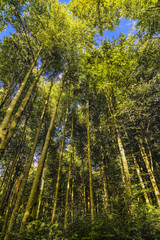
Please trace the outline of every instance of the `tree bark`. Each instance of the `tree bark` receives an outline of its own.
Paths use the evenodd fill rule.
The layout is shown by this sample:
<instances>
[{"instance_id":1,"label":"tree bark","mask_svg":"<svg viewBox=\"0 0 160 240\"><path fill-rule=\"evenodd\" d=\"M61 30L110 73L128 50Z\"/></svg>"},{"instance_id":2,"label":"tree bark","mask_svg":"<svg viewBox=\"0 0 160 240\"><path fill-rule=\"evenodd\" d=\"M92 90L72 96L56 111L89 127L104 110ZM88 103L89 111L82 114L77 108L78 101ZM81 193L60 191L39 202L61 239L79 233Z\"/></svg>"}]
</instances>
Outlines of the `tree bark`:
<instances>
[{"instance_id":1,"label":"tree bark","mask_svg":"<svg viewBox=\"0 0 160 240\"><path fill-rule=\"evenodd\" d=\"M67 101L67 106L65 120L64 124L63 135L61 149L59 162L58 171L57 178L56 189L54 199L54 204L52 213L51 222L52 223L54 223L55 216L57 203L58 197L59 184L60 176L61 168L61 164L63 156L63 152L65 139L65 131L67 122L68 114L68 103Z\"/></svg>"},{"instance_id":2,"label":"tree bark","mask_svg":"<svg viewBox=\"0 0 160 240\"><path fill-rule=\"evenodd\" d=\"M89 130L90 126L89 128L90 123L89 118L89 101L87 96L86 112L87 124L87 132L88 148L88 159L89 175L89 181L90 197L90 201L91 217L91 223L94 224L94 209L93 194L92 178L92 168L91 164L90 149L90 135Z\"/></svg>"},{"instance_id":3,"label":"tree bark","mask_svg":"<svg viewBox=\"0 0 160 240\"><path fill-rule=\"evenodd\" d=\"M72 181L71 196L71 213L72 223L74 219L74 176L75 172L74 174L75 170L74 167L75 169L74 162L74 144L73 146L73 162L72 167L73 165L72 170Z\"/></svg>"},{"instance_id":4,"label":"tree bark","mask_svg":"<svg viewBox=\"0 0 160 240\"><path fill-rule=\"evenodd\" d=\"M38 207L36 215L36 220L38 220L39 216L40 209L42 200L42 196L44 188L44 176L45 174L43 170L43 172L41 184L39 198L38 203Z\"/></svg>"},{"instance_id":5,"label":"tree bark","mask_svg":"<svg viewBox=\"0 0 160 240\"><path fill-rule=\"evenodd\" d=\"M135 137L138 143L142 158L145 164L148 174L150 178L151 183L154 191L158 206L160 207L160 194L156 181L155 177L152 170L151 169L149 160L144 147L143 144L143 142L141 138L137 136Z\"/></svg>"},{"instance_id":6,"label":"tree bark","mask_svg":"<svg viewBox=\"0 0 160 240\"><path fill-rule=\"evenodd\" d=\"M71 170L73 158L73 108L72 111L72 120L71 135L71 152L69 166L68 178L67 185L66 197L65 208L64 224L64 229L68 228L67 227L68 210L68 202L69 194L70 184L71 174Z\"/></svg>"},{"instance_id":7,"label":"tree bark","mask_svg":"<svg viewBox=\"0 0 160 240\"><path fill-rule=\"evenodd\" d=\"M55 105L52 117L48 131L46 136L45 141L39 162L36 174L32 187L31 192L29 197L24 215L22 221L20 229L20 233L21 232L24 230L26 222L27 222L30 216L32 209L35 197L38 189L39 181L40 181L44 165L49 143L51 137L51 133L54 127L55 120L58 107L59 103L63 88L65 77L66 79L67 74L69 69L68 69L65 74L61 81L61 84L58 97Z\"/></svg>"},{"instance_id":8,"label":"tree bark","mask_svg":"<svg viewBox=\"0 0 160 240\"><path fill-rule=\"evenodd\" d=\"M31 73L37 61L41 51L43 47L42 45L39 49L35 59L31 65L22 83L21 84L21 85L15 96L11 102L9 107L7 111L6 110L6 114L0 126L0 145L4 140L6 135L8 124L10 120L14 109L19 99L24 88ZM0 149L1 151L1 147Z\"/></svg>"},{"instance_id":9,"label":"tree bark","mask_svg":"<svg viewBox=\"0 0 160 240\"><path fill-rule=\"evenodd\" d=\"M7 195L9 196L11 188L12 177L14 172L22 151L24 144L24 140L25 132L28 120L29 120L30 114L26 117L25 122L21 135L17 148L16 154L14 160L13 158L13 162L9 171L8 179L7 179L5 187L3 193L1 197L0 206L0 210L2 214L4 210L4 202L6 198L6 194ZM8 195L7 193L8 191ZM31 112L31 109L30 110Z\"/></svg>"},{"instance_id":10,"label":"tree bark","mask_svg":"<svg viewBox=\"0 0 160 240\"><path fill-rule=\"evenodd\" d=\"M3 225L2 230L2 236L5 230L8 218L8 215L11 208L12 208L13 202L16 196L18 191L23 177L23 173L22 173L19 178L16 184L14 192L12 195L10 200L9 201L8 206L6 211Z\"/></svg>"},{"instance_id":11,"label":"tree bark","mask_svg":"<svg viewBox=\"0 0 160 240\"><path fill-rule=\"evenodd\" d=\"M113 120L114 126L116 133L117 141L121 157L123 166L123 169L125 177L125 182L126 194L127 194L129 199L131 198L132 194L131 186L130 177L128 166L127 159L126 160L125 152L121 138L121 137L118 125L117 124L116 118L113 105L111 96L110 99L110 103L109 105L109 100L107 96L107 92L106 94L106 97L109 111L111 116Z\"/></svg>"},{"instance_id":12,"label":"tree bark","mask_svg":"<svg viewBox=\"0 0 160 240\"><path fill-rule=\"evenodd\" d=\"M43 121L46 110L48 103L51 91L54 81L54 79L53 79L49 90L48 95L45 102L40 119L39 126L38 126L34 141L30 155L27 163L26 166L23 179L22 178L22 183L19 191L17 197L15 204L10 220L6 234L5 239L6 240L7 240L10 232L12 231L14 223L18 213L18 211L25 186L27 182L28 177L30 168L33 160L33 158L36 148L39 135Z\"/></svg>"},{"instance_id":13,"label":"tree bark","mask_svg":"<svg viewBox=\"0 0 160 240\"><path fill-rule=\"evenodd\" d=\"M11 84L10 85L5 94L2 100L1 101L0 106L0 110L6 102L13 93L22 75L24 71L22 70L17 79L15 83L14 82L14 86L13 87L11 82ZM14 77L15 76L11 77L14 78ZM12 82L12 79L11 81Z\"/></svg>"},{"instance_id":14,"label":"tree bark","mask_svg":"<svg viewBox=\"0 0 160 240\"><path fill-rule=\"evenodd\" d=\"M8 130L5 134L5 139L4 137L0 144L0 159L1 159L9 142L13 135L22 113L24 110L28 102L33 90L41 75L44 70L44 66L46 62L45 61L42 65L37 77L34 80L27 92L22 102L13 118L13 119Z\"/></svg>"},{"instance_id":15,"label":"tree bark","mask_svg":"<svg viewBox=\"0 0 160 240\"><path fill-rule=\"evenodd\" d=\"M134 154L133 148L131 146L131 152L132 158L134 162L135 168L136 166L136 170L140 183L141 187L143 191L144 197L145 200L147 205L150 206L150 203L148 195L146 191L146 189L141 173L139 165L137 162L136 157ZM125 134L126 136L129 143L130 143L129 137L127 132L124 128Z\"/></svg>"}]
</instances>

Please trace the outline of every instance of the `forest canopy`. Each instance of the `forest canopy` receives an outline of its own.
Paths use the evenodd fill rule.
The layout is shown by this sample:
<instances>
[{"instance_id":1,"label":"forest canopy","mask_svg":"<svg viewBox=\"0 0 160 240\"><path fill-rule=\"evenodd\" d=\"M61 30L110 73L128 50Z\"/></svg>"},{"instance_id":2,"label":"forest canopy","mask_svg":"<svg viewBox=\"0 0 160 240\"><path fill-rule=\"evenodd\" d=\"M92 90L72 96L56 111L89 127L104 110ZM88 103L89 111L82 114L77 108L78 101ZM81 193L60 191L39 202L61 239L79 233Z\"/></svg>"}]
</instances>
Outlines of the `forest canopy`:
<instances>
[{"instance_id":1,"label":"forest canopy","mask_svg":"<svg viewBox=\"0 0 160 240\"><path fill-rule=\"evenodd\" d=\"M0 32L13 28L12 32L0 40L0 230L0 240L7 240L51 239L56 240L105 240L160 240L160 106L160 4L158 0L87 0L72 0L67 4L63 4L57 0L0 0ZM123 19L127 21L134 21L134 31L127 35L121 32L119 36L110 40L106 37L106 31L115 31Z\"/></svg>"}]
</instances>

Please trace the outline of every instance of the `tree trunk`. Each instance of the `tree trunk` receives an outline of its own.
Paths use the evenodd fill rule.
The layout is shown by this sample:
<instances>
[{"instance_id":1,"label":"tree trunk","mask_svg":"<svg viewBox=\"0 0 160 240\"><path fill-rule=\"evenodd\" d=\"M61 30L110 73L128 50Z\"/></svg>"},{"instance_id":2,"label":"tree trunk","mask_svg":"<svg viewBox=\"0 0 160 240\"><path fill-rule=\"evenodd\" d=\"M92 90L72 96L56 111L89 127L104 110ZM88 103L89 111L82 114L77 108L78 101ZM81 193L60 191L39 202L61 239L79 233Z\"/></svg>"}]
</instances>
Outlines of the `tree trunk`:
<instances>
[{"instance_id":1,"label":"tree trunk","mask_svg":"<svg viewBox=\"0 0 160 240\"><path fill-rule=\"evenodd\" d=\"M148 143L147 137L145 137L145 140L148 150L150 161L150 166L153 173L154 170L153 165L153 161L152 156L151 149Z\"/></svg>"},{"instance_id":2,"label":"tree trunk","mask_svg":"<svg viewBox=\"0 0 160 240\"><path fill-rule=\"evenodd\" d=\"M44 178L45 174L43 170L43 172L42 179L40 189L39 199L38 202L38 207L36 215L36 220L38 220L39 216L40 208L41 206L42 196L44 188Z\"/></svg>"},{"instance_id":3,"label":"tree trunk","mask_svg":"<svg viewBox=\"0 0 160 240\"><path fill-rule=\"evenodd\" d=\"M10 188L13 175L14 172L18 161L20 157L21 151L21 147L19 147L14 159L13 158L13 162L9 173L8 178L3 191L0 201L0 210L1 216L2 216L5 209L4 207L7 196L8 195L10 194L10 190L12 190Z\"/></svg>"},{"instance_id":4,"label":"tree trunk","mask_svg":"<svg viewBox=\"0 0 160 240\"><path fill-rule=\"evenodd\" d=\"M82 194L83 198L82 204L83 202L83 215L86 215L87 211L86 198L86 189L84 184L83 182L82 192L83 190Z\"/></svg>"},{"instance_id":5,"label":"tree trunk","mask_svg":"<svg viewBox=\"0 0 160 240\"><path fill-rule=\"evenodd\" d=\"M106 172L106 165L103 152L102 153L102 170L103 178L104 192L104 205L105 211L107 209L108 197L107 187Z\"/></svg>"},{"instance_id":6,"label":"tree trunk","mask_svg":"<svg viewBox=\"0 0 160 240\"><path fill-rule=\"evenodd\" d=\"M72 111L72 121L71 136L71 153L69 165L69 171L68 176L67 189L66 196L65 209L64 224L64 229L68 228L67 227L67 223L68 211L68 203L69 193L70 185L71 173L71 169L73 158L73 108Z\"/></svg>"},{"instance_id":7,"label":"tree trunk","mask_svg":"<svg viewBox=\"0 0 160 240\"><path fill-rule=\"evenodd\" d=\"M44 62L39 72L37 77L34 80L27 92L22 102L13 118L13 119L8 130L0 144L0 160L3 155L7 146L15 131L17 125L22 113L24 110L28 102L34 88L40 77L40 76L44 70L44 68L45 62Z\"/></svg>"},{"instance_id":8,"label":"tree trunk","mask_svg":"<svg viewBox=\"0 0 160 240\"><path fill-rule=\"evenodd\" d=\"M90 125L89 118L89 101L87 97L86 111L87 125L87 132L88 148L88 159L89 175L89 181L90 197L90 201L91 217L91 223L94 224L94 209L93 194L92 178L92 168L91 164L90 151L90 141L89 126Z\"/></svg>"},{"instance_id":9,"label":"tree trunk","mask_svg":"<svg viewBox=\"0 0 160 240\"><path fill-rule=\"evenodd\" d=\"M56 210L57 203L58 197L59 184L60 176L61 168L61 164L63 156L63 151L65 139L65 131L67 122L68 114L68 103L67 101L67 106L65 120L64 124L63 135L61 149L59 162L58 171L57 178L56 189L54 199L54 203L52 215L51 219L51 223L54 223L54 221Z\"/></svg>"},{"instance_id":10,"label":"tree trunk","mask_svg":"<svg viewBox=\"0 0 160 240\"><path fill-rule=\"evenodd\" d=\"M7 111L6 110L6 114L0 126L0 144L2 144L5 138L8 126L8 124L10 120L14 109L18 101L18 99L19 99L24 88L31 73L37 61L39 56L42 49L42 45L39 49L35 59L29 69L22 83L21 84L21 85L15 96L11 102L9 107ZM0 149L1 151L1 147Z\"/></svg>"},{"instance_id":11,"label":"tree trunk","mask_svg":"<svg viewBox=\"0 0 160 240\"><path fill-rule=\"evenodd\" d=\"M10 193L9 192L11 189L11 185L12 177L14 172L22 151L22 149L24 145L24 140L25 132L27 124L30 114L26 117L25 123L21 134L21 137L18 144L16 154L14 160L13 158L13 162L9 171L8 180L7 178L6 184L4 188L0 203L0 208L1 214L4 210L4 202L6 198L6 195L10 196L9 195ZM8 195L7 193L8 191Z\"/></svg>"},{"instance_id":12,"label":"tree trunk","mask_svg":"<svg viewBox=\"0 0 160 240\"><path fill-rule=\"evenodd\" d=\"M13 202L16 196L19 189L19 187L21 183L23 177L23 173L22 173L19 178L16 184L14 192L12 195L10 200L9 201L8 206L6 211L3 225L2 230L2 235L4 233L6 226L8 218L8 214L11 208L12 208Z\"/></svg>"},{"instance_id":13,"label":"tree trunk","mask_svg":"<svg viewBox=\"0 0 160 240\"><path fill-rule=\"evenodd\" d=\"M6 102L13 93L22 75L24 71L25 70L22 70L17 79L15 83L14 82L14 86L12 86L13 82L12 79L10 85L5 94L5 95L1 101L0 106L0 110ZM11 78L13 79L15 75Z\"/></svg>"},{"instance_id":14,"label":"tree trunk","mask_svg":"<svg viewBox=\"0 0 160 240\"><path fill-rule=\"evenodd\" d=\"M73 162L72 167L73 165L72 170L72 181L71 196L71 213L72 223L74 219L74 145L73 147Z\"/></svg>"},{"instance_id":15,"label":"tree trunk","mask_svg":"<svg viewBox=\"0 0 160 240\"><path fill-rule=\"evenodd\" d=\"M102 162L101 166L103 179L104 192L103 190L104 194L104 199L103 197L104 201L104 208L106 211L107 207L108 198L107 185L107 178L106 163L104 153L104 149L103 145L102 134L101 126L99 126L99 134L101 141L101 156Z\"/></svg>"},{"instance_id":16,"label":"tree trunk","mask_svg":"<svg viewBox=\"0 0 160 240\"><path fill-rule=\"evenodd\" d=\"M140 182L140 184L142 188L145 200L147 205L150 206L150 203L148 195L146 191L146 188L144 183L143 180L141 173L140 168L138 164L135 156L133 150L132 146L131 148L131 153L136 169L137 174ZM129 137L127 132L124 128L125 134L126 136L129 143L130 143Z\"/></svg>"},{"instance_id":17,"label":"tree trunk","mask_svg":"<svg viewBox=\"0 0 160 240\"><path fill-rule=\"evenodd\" d=\"M120 131L119 132L119 127L118 127L115 115L114 108L112 103L112 99L110 96L110 103L109 105L109 101L106 93L107 104L108 102L108 108L111 116L113 120L114 126L116 133L117 141L121 157L123 166L123 169L125 177L125 183L126 193L128 196L130 202L130 199L132 195L131 184L130 180L130 176L128 166L127 160L125 154L125 152L121 138Z\"/></svg>"},{"instance_id":18,"label":"tree trunk","mask_svg":"<svg viewBox=\"0 0 160 240\"><path fill-rule=\"evenodd\" d=\"M136 136L136 139L138 143L142 158L144 162L149 175L152 186L156 197L158 206L160 207L160 194L156 181L155 177L152 170L151 169L148 157L146 153L145 149L143 145L143 142L141 138Z\"/></svg>"},{"instance_id":19,"label":"tree trunk","mask_svg":"<svg viewBox=\"0 0 160 240\"><path fill-rule=\"evenodd\" d=\"M140 182L141 187L142 187L145 200L147 205L150 206L150 203L148 195L146 191L146 188L142 178L140 169L135 156L132 149L131 150L132 156L136 169L137 174Z\"/></svg>"},{"instance_id":20,"label":"tree trunk","mask_svg":"<svg viewBox=\"0 0 160 240\"><path fill-rule=\"evenodd\" d=\"M59 103L63 88L65 77L66 79L67 74L69 69L68 69L65 74L63 79L61 80L61 84L58 97L55 105L52 117L48 131L46 136L45 141L39 162L36 175L32 186L31 192L29 197L24 215L22 221L20 231L21 232L24 230L26 222L27 222L30 216L35 198L37 193L39 182L40 181L44 165L47 152L52 131L54 127L55 120L58 107Z\"/></svg>"},{"instance_id":21,"label":"tree trunk","mask_svg":"<svg viewBox=\"0 0 160 240\"><path fill-rule=\"evenodd\" d=\"M45 102L40 119L39 126L38 126L34 141L31 152L29 158L28 162L27 162L25 170L23 180L22 178L22 183L19 191L17 197L15 204L10 220L6 234L5 239L6 240L8 239L8 236L11 231L12 231L14 223L18 213L18 211L20 204L21 200L24 190L28 177L30 168L32 163L33 158L36 148L39 135L43 121L45 112L47 107L51 91L54 81L54 79L53 79L49 90L48 95Z\"/></svg>"}]
</instances>

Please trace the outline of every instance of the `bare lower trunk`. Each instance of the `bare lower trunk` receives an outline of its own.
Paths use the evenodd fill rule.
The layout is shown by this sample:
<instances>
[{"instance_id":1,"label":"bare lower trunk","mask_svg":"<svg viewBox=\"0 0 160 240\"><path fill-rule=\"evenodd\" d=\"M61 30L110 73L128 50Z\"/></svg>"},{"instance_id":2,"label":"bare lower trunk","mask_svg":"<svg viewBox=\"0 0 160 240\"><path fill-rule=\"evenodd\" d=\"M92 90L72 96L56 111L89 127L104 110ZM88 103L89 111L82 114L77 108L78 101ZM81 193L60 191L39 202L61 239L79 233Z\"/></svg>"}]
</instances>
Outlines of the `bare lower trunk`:
<instances>
[{"instance_id":1,"label":"bare lower trunk","mask_svg":"<svg viewBox=\"0 0 160 240\"><path fill-rule=\"evenodd\" d=\"M56 189L54 199L54 203L53 210L52 214L51 223L54 223L55 216L57 203L58 197L59 184L60 176L61 168L61 164L63 156L63 151L65 139L65 131L67 122L68 112L68 102L67 105L65 120L64 124L63 135L61 149L59 162L58 171L57 178Z\"/></svg>"},{"instance_id":2,"label":"bare lower trunk","mask_svg":"<svg viewBox=\"0 0 160 240\"><path fill-rule=\"evenodd\" d=\"M2 100L1 101L0 106L0 110L6 102L12 95L21 77L24 71L22 70L15 83L13 83L14 85L13 87L11 82L10 86L7 90ZM12 82L12 80L10 81Z\"/></svg>"},{"instance_id":3,"label":"bare lower trunk","mask_svg":"<svg viewBox=\"0 0 160 240\"><path fill-rule=\"evenodd\" d=\"M69 165L68 179L67 184L66 199L65 205L65 209L64 224L64 229L68 228L67 227L68 210L68 203L69 193L70 185L71 173L71 169L73 158L73 109L72 111L72 122L71 137L71 153Z\"/></svg>"},{"instance_id":4,"label":"bare lower trunk","mask_svg":"<svg viewBox=\"0 0 160 240\"><path fill-rule=\"evenodd\" d=\"M115 113L115 112L112 101L112 97L110 97L110 103L109 100L107 96L107 92L106 94L107 102L109 111L111 116L113 120L114 126L116 133L117 141L119 149L119 150L121 157L123 166L123 170L125 179L125 183L126 193L128 196L129 202L132 195L131 184L130 180L130 176L129 172L128 165L126 157L125 152L122 141L118 125L117 124Z\"/></svg>"},{"instance_id":5,"label":"bare lower trunk","mask_svg":"<svg viewBox=\"0 0 160 240\"><path fill-rule=\"evenodd\" d=\"M3 225L2 230L2 235L4 233L6 226L8 218L8 215L11 208L12 208L13 202L16 196L19 189L19 187L21 183L23 176L23 174L21 174L16 184L14 192L11 197L11 199L9 199L9 201L8 206L6 211Z\"/></svg>"},{"instance_id":6,"label":"bare lower trunk","mask_svg":"<svg viewBox=\"0 0 160 240\"><path fill-rule=\"evenodd\" d=\"M25 168L24 177L22 180L22 185L21 183L20 191L18 193L14 208L11 216L8 228L6 233L5 240L9 239L8 238L9 233L12 231L14 223L18 213L18 211L20 204L21 200L24 190L28 177L30 168L33 160L33 158L37 144L38 139L41 128L46 110L48 103L51 91L53 84L53 79L49 90L48 95L45 102L40 119L39 126L38 126L36 134L32 148L28 161Z\"/></svg>"},{"instance_id":7,"label":"bare lower trunk","mask_svg":"<svg viewBox=\"0 0 160 240\"><path fill-rule=\"evenodd\" d=\"M132 146L131 149L131 154L134 162L135 168L136 166L136 170L140 183L141 187L143 191L144 197L145 200L147 205L150 206L150 203L148 195L146 191L146 189L141 173L140 168L137 162L136 157L134 153ZM130 143L129 137L127 132L124 128L125 132L125 134L127 138L129 143Z\"/></svg>"},{"instance_id":8,"label":"bare lower trunk","mask_svg":"<svg viewBox=\"0 0 160 240\"><path fill-rule=\"evenodd\" d=\"M154 170L153 165L153 161L152 156L151 149L148 143L147 137L145 137L145 141L148 149L150 161L150 166L153 173Z\"/></svg>"},{"instance_id":9,"label":"bare lower trunk","mask_svg":"<svg viewBox=\"0 0 160 240\"><path fill-rule=\"evenodd\" d=\"M7 146L15 131L16 127L23 112L28 102L34 88L40 77L40 76L44 70L45 61L41 68L39 72L37 77L34 80L27 92L22 102L13 118L13 119L10 125L9 129L5 135L5 139L4 137L0 144L0 158L2 157Z\"/></svg>"},{"instance_id":10,"label":"bare lower trunk","mask_svg":"<svg viewBox=\"0 0 160 240\"><path fill-rule=\"evenodd\" d=\"M138 143L141 154L142 157L149 175L152 186L154 191L158 206L160 207L160 194L156 181L155 177L152 170L151 169L148 157L146 153L145 149L143 145L143 142L141 138L136 136L136 141L137 139Z\"/></svg>"},{"instance_id":11,"label":"bare lower trunk","mask_svg":"<svg viewBox=\"0 0 160 240\"><path fill-rule=\"evenodd\" d=\"M37 193L39 182L40 181L44 165L49 143L51 137L51 133L54 127L56 115L59 103L63 88L64 82L65 79L68 72L68 69L63 79L61 80L61 84L58 97L56 102L54 110L50 124L45 140L45 141L39 162L36 175L32 186L31 192L29 197L24 215L22 221L20 231L21 232L24 230L26 222L27 222L30 216L35 198Z\"/></svg>"},{"instance_id":12,"label":"bare lower trunk","mask_svg":"<svg viewBox=\"0 0 160 240\"><path fill-rule=\"evenodd\" d=\"M73 162L72 166L73 164L72 177L72 181L71 196L71 211L72 223L74 219L74 145L73 147Z\"/></svg>"},{"instance_id":13,"label":"bare lower trunk","mask_svg":"<svg viewBox=\"0 0 160 240\"><path fill-rule=\"evenodd\" d=\"M136 169L137 174L140 182L141 187L142 187L145 200L147 205L150 206L150 203L148 195L146 191L146 188L142 178L141 172L135 156L133 153L133 150L132 152L132 158L133 158Z\"/></svg>"},{"instance_id":14,"label":"bare lower trunk","mask_svg":"<svg viewBox=\"0 0 160 240\"><path fill-rule=\"evenodd\" d=\"M0 145L3 142L7 131L6 131L14 109L18 101L18 99L19 99L24 88L31 73L37 61L39 56L42 49L42 45L39 49L35 59L29 69L22 83L21 84L21 85L15 96L11 102L9 107L7 111L6 110L6 114L0 126Z\"/></svg>"},{"instance_id":15,"label":"bare lower trunk","mask_svg":"<svg viewBox=\"0 0 160 240\"><path fill-rule=\"evenodd\" d=\"M9 173L8 178L5 185L2 196L1 195L0 206L0 210L2 214L4 210L4 202L6 198L7 193L9 197L10 192L9 194L10 189L11 191L11 186L12 178L14 174L15 169L18 162L23 148L24 142L24 140L25 132L28 120L30 115L29 114L26 118L22 133L21 132L21 137L18 144L16 153L15 158L14 157L10 170L9 168Z\"/></svg>"},{"instance_id":16,"label":"bare lower trunk","mask_svg":"<svg viewBox=\"0 0 160 240\"><path fill-rule=\"evenodd\" d=\"M39 216L40 209L42 200L42 196L44 188L44 176L45 174L43 170L43 174L41 184L39 198L38 203L38 207L36 215L36 220L38 220Z\"/></svg>"},{"instance_id":17,"label":"bare lower trunk","mask_svg":"<svg viewBox=\"0 0 160 240\"><path fill-rule=\"evenodd\" d=\"M87 99L86 113L87 121L87 132L88 148L88 158L89 174L89 181L90 197L90 201L91 217L91 223L94 224L94 210L93 195L92 177L92 168L91 164L90 149L90 140L89 125L90 125L89 118L89 100Z\"/></svg>"}]
</instances>

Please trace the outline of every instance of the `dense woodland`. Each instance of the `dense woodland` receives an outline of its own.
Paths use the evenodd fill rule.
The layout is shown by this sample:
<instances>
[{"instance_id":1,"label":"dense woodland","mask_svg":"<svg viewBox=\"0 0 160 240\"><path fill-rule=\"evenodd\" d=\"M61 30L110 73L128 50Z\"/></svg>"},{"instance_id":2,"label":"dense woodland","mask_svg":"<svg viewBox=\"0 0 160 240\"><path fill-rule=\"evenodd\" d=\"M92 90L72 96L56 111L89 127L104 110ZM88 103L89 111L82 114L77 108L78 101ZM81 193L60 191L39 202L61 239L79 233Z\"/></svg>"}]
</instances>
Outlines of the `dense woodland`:
<instances>
[{"instance_id":1,"label":"dense woodland","mask_svg":"<svg viewBox=\"0 0 160 240\"><path fill-rule=\"evenodd\" d=\"M160 61L160 4L158 0L72 0L67 4L62 4L55 0L0 0L0 30L3 31L11 25L15 32L0 40L0 187L0 240L9 240L50 239L57 240L156 240L160 239ZM111 41L102 37L106 30L114 31L123 17L137 22L133 33L126 37L123 33Z\"/></svg>"}]
</instances>

